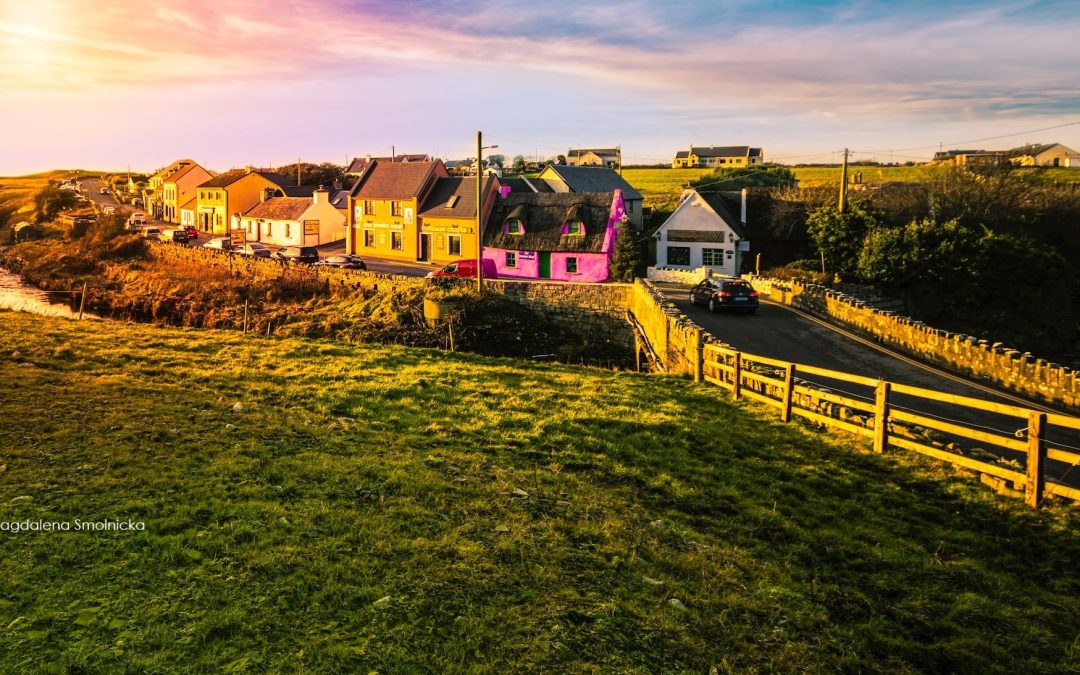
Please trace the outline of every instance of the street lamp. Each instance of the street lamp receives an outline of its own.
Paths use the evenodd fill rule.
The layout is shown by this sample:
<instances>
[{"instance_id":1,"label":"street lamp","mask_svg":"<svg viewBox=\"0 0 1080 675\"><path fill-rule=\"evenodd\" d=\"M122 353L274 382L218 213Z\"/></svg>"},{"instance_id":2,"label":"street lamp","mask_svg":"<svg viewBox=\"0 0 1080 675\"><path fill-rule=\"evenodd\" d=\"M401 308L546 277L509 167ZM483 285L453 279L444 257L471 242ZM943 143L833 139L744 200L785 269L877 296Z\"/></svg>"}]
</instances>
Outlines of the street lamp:
<instances>
[{"instance_id":1,"label":"street lamp","mask_svg":"<svg viewBox=\"0 0 1080 675\"><path fill-rule=\"evenodd\" d=\"M476 255L477 269L477 287L478 293L482 291L483 284L482 257L483 215L483 176L481 155L484 149L494 149L499 147L498 145L482 146L482 131L477 131L477 148L476 169L477 179L476 190L477 198L476 202L477 224L477 251Z\"/></svg>"}]
</instances>

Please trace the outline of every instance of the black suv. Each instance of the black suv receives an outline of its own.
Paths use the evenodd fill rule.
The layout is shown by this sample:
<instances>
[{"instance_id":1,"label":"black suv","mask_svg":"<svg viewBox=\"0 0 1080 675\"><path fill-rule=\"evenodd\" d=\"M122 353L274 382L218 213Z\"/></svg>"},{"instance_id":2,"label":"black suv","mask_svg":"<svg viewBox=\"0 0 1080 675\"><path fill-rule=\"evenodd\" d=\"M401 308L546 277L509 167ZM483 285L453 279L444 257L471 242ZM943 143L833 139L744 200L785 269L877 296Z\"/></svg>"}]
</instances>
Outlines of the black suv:
<instances>
[{"instance_id":1,"label":"black suv","mask_svg":"<svg viewBox=\"0 0 1080 675\"><path fill-rule=\"evenodd\" d=\"M288 262L305 263L311 264L319 261L320 256L316 247L310 246L305 246L295 247L282 248L274 253L274 258L280 260Z\"/></svg>"}]
</instances>

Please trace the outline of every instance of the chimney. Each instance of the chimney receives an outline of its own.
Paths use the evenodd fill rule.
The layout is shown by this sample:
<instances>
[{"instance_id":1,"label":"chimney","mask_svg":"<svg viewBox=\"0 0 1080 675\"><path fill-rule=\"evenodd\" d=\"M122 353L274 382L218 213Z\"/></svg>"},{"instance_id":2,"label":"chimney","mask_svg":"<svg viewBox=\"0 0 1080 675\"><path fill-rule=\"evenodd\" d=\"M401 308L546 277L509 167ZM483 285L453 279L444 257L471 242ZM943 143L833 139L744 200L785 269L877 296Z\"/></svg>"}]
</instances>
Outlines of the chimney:
<instances>
[{"instance_id":1,"label":"chimney","mask_svg":"<svg viewBox=\"0 0 1080 675\"><path fill-rule=\"evenodd\" d=\"M504 198L508 196L511 192L511 185L501 185L499 190L500 196Z\"/></svg>"},{"instance_id":2,"label":"chimney","mask_svg":"<svg viewBox=\"0 0 1080 675\"><path fill-rule=\"evenodd\" d=\"M328 192L323 185L319 185L317 189L314 191L312 196L313 204L319 204L327 200L328 196Z\"/></svg>"},{"instance_id":3,"label":"chimney","mask_svg":"<svg viewBox=\"0 0 1080 675\"><path fill-rule=\"evenodd\" d=\"M740 222L745 225L747 221L747 204L748 188L744 187L741 191L741 203Z\"/></svg>"}]
</instances>

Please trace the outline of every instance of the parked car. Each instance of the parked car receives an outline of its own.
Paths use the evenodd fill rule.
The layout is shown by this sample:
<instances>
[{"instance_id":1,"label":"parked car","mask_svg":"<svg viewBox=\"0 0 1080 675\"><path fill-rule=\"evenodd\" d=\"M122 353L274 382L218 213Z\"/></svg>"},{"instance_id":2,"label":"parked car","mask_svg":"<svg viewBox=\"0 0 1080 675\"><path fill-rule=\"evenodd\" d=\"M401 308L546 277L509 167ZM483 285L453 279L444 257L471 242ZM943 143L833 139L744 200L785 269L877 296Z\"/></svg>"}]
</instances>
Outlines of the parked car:
<instances>
[{"instance_id":1,"label":"parked car","mask_svg":"<svg viewBox=\"0 0 1080 675\"><path fill-rule=\"evenodd\" d=\"M759 304L758 294L749 282L736 278L710 278L699 283L691 289L689 297L691 304L705 304L711 312L716 312L725 309L741 309L753 314L757 311Z\"/></svg>"},{"instance_id":2,"label":"parked car","mask_svg":"<svg viewBox=\"0 0 1080 675\"><path fill-rule=\"evenodd\" d=\"M234 250L237 254L263 258L269 258L271 255L271 251L263 244L256 242L249 242Z\"/></svg>"},{"instance_id":3,"label":"parked car","mask_svg":"<svg viewBox=\"0 0 1080 675\"><path fill-rule=\"evenodd\" d=\"M315 263L315 265L320 266L332 267L346 269L353 269L366 270L368 265L358 256L347 254L330 256Z\"/></svg>"},{"instance_id":4,"label":"parked car","mask_svg":"<svg viewBox=\"0 0 1080 675\"><path fill-rule=\"evenodd\" d=\"M108 195L110 190L106 187L101 187L99 191L100 195Z\"/></svg>"},{"instance_id":5,"label":"parked car","mask_svg":"<svg viewBox=\"0 0 1080 675\"><path fill-rule=\"evenodd\" d=\"M438 270L432 272L427 275L430 278L448 277L467 278L476 278L477 274L476 260L470 259L463 259L451 263ZM484 278L494 279L498 278L497 270L495 262L489 259L484 259L482 269Z\"/></svg>"},{"instance_id":6,"label":"parked car","mask_svg":"<svg viewBox=\"0 0 1080 675\"><path fill-rule=\"evenodd\" d=\"M310 246L302 246L298 247L292 246L277 250L272 256L276 259L289 262L302 263L314 263L319 261L320 256L316 247Z\"/></svg>"},{"instance_id":7,"label":"parked car","mask_svg":"<svg viewBox=\"0 0 1080 675\"><path fill-rule=\"evenodd\" d=\"M175 243L186 243L189 239L187 233L184 229L180 228L178 229L167 229L161 232L160 239L163 241L167 241Z\"/></svg>"},{"instance_id":8,"label":"parked car","mask_svg":"<svg viewBox=\"0 0 1080 675\"><path fill-rule=\"evenodd\" d=\"M112 206L105 206L102 210L103 215L112 215L116 213L116 208Z\"/></svg>"},{"instance_id":9,"label":"parked car","mask_svg":"<svg viewBox=\"0 0 1080 675\"><path fill-rule=\"evenodd\" d=\"M136 229L145 225L145 218L143 214L139 213L134 213L129 216L128 223L129 229Z\"/></svg>"},{"instance_id":10,"label":"parked car","mask_svg":"<svg viewBox=\"0 0 1080 675\"><path fill-rule=\"evenodd\" d=\"M209 240L202 245L205 248L215 250L228 251L232 250L231 241L228 237L218 237Z\"/></svg>"},{"instance_id":11,"label":"parked car","mask_svg":"<svg viewBox=\"0 0 1080 675\"><path fill-rule=\"evenodd\" d=\"M182 227L188 236L188 240L191 241L197 240L199 236L199 233L196 227L192 225L187 225Z\"/></svg>"},{"instance_id":12,"label":"parked car","mask_svg":"<svg viewBox=\"0 0 1080 675\"><path fill-rule=\"evenodd\" d=\"M162 238L162 233L160 229L155 227L149 227L142 230L142 237L149 239L158 239Z\"/></svg>"}]
</instances>

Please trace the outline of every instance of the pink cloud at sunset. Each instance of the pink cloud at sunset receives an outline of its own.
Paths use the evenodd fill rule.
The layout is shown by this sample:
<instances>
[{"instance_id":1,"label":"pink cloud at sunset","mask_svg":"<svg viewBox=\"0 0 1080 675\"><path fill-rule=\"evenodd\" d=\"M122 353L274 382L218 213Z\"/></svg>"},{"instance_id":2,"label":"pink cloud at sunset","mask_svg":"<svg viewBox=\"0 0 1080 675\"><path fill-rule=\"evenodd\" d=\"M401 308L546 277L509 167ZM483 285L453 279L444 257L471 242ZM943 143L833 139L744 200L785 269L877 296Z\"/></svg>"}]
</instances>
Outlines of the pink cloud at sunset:
<instances>
[{"instance_id":1,"label":"pink cloud at sunset","mask_svg":"<svg viewBox=\"0 0 1080 675\"><path fill-rule=\"evenodd\" d=\"M661 160L688 143L747 143L766 146L771 157L833 151L846 145L876 148L924 146L1071 122L1080 108L1080 79L1067 50L1031 49L1030 44L1070 44L1079 22L1070 3L862 3L670 3L638 1L605 3L360 2L296 0L269 3L247 0L93 4L66 0L42 0L34 4L5 2L0 10L0 52L9 66L0 71L5 100L0 120L7 131L0 173L75 164L108 168L129 163L147 169L188 154L219 169L247 162L293 161L297 155L317 160L388 151L391 145L454 156L467 154L474 130L483 129L511 153L555 153L577 144L623 144L629 161ZM1078 145L1076 126L1050 139Z\"/></svg>"}]
</instances>

